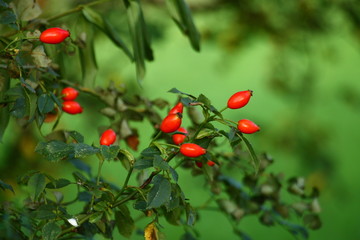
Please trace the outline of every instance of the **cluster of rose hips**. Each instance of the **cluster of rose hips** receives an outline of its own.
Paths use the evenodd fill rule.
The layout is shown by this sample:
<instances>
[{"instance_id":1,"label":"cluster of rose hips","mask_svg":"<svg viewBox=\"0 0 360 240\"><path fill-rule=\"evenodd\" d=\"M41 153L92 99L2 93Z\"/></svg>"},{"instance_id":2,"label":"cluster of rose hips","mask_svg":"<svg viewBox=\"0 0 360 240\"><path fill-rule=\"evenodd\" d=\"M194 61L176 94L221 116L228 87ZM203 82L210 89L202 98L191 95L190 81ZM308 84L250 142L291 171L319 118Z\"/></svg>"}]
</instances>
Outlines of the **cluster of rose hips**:
<instances>
[{"instance_id":1,"label":"cluster of rose hips","mask_svg":"<svg viewBox=\"0 0 360 240\"><path fill-rule=\"evenodd\" d=\"M182 119L183 108L183 104L179 102L170 110L168 114L163 120L160 126L160 130L165 133L169 133L180 132L172 135L172 139L175 144L180 146L180 153L185 156L192 158L196 158L206 154L206 149L194 143L183 143L187 137L188 131L183 127L181 127ZM227 107L231 109L238 109L244 107L249 101L252 95L251 89L246 91L241 91L234 94L228 99ZM251 134L256 132L260 130L259 126L258 126L253 122L247 119L242 119L238 121L237 128L240 132L247 134ZM214 166L216 163L208 159L207 164L210 166ZM198 167L202 167L202 162L195 162Z\"/></svg>"},{"instance_id":2,"label":"cluster of rose hips","mask_svg":"<svg viewBox=\"0 0 360 240\"><path fill-rule=\"evenodd\" d=\"M61 92L62 98L64 101L62 104L62 110L67 113L72 114L77 114L82 113L83 109L79 103L75 101L74 101L77 97L79 93L77 90L71 87L65 87Z\"/></svg>"}]
</instances>

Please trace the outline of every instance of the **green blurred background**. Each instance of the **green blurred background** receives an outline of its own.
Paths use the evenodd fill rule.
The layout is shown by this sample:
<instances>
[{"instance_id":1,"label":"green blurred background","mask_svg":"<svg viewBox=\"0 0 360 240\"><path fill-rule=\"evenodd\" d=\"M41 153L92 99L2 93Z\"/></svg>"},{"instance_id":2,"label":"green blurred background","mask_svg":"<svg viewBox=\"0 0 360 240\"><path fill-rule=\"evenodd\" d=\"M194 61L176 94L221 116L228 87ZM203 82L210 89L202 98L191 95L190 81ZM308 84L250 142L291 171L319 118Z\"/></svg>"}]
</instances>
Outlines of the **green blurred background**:
<instances>
[{"instance_id":1,"label":"green blurred background","mask_svg":"<svg viewBox=\"0 0 360 240\"><path fill-rule=\"evenodd\" d=\"M117 87L126 88L129 96L135 93L152 99L164 98L171 102L176 102L176 96L166 92L173 87L195 95L202 93L211 99L214 106L220 109L224 107L229 96L237 91L249 89L254 90L254 96L247 107L238 111L227 110L224 114L231 119L250 118L262 127L262 132L249 137L258 153L267 152L274 158L275 162L269 171L283 173L286 178L293 176L305 176L309 186L317 186L321 191L320 201L323 226L319 231L311 231L309 239L360 239L360 231L358 227L360 192L357 188L359 177L357 172L359 168L360 116L360 45L360 11L356 1L201 1L190 1L198 28L202 35L201 53L196 53L168 16L160 1L151 1L143 6L151 34L155 61L148 63L146 77L141 86L136 83L134 65L127 60L122 51L118 49L102 34L96 34L96 56L99 68L96 85L106 87L112 80ZM16 176L32 169L46 170L59 177L71 176L72 166L67 163L47 163L33 153L39 133L33 129L21 130L13 120L0 147L0 173L2 180L13 185L16 192L23 192L16 185ZM97 113L102 106L89 96L81 96L80 101L86 102L83 117L63 115L58 128L76 130L85 136L86 143L96 143L98 138L98 127L109 124L108 120ZM235 239L230 226L222 213L203 211L195 228L201 233L201 239ZM279 227L266 227L259 224L256 217L249 217L240 223L241 228L255 239L292 239L291 235ZM192 204L198 205L205 201L202 178L192 176L183 170L180 175L180 183ZM127 27L119 10L108 3L96 10L107 13L110 22L125 35ZM119 163L106 163L103 177L120 185L126 176ZM60 5L54 1L43 2L44 14L50 15L72 5L70 1L65 1ZM148 122L132 126L138 128L141 142L139 149L147 146L151 134ZM183 230L169 225L163 221L165 235L170 239L178 239ZM77 69L69 67L68 81L78 81L80 77ZM51 126L45 126L42 130L44 135L50 131ZM73 26L65 21L71 18L63 20L70 30ZM9 193L6 197L11 200L15 197ZM78 61L74 55L69 63ZM149 219L144 219L139 222L145 224ZM95 166L90 158L87 163ZM143 239L140 235L132 239Z\"/></svg>"}]
</instances>

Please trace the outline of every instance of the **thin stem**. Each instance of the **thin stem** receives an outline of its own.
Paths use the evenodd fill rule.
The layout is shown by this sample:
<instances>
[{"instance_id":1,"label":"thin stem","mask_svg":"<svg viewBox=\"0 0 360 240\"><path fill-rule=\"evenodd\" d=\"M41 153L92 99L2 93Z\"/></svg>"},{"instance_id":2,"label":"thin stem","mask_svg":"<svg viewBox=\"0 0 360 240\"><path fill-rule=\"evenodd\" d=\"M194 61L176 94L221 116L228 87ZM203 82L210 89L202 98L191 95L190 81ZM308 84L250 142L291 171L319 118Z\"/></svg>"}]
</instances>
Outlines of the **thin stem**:
<instances>
[{"instance_id":1,"label":"thin stem","mask_svg":"<svg viewBox=\"0 0 360 240\"><path fill-rule=\"evenodd\" d=\"M155 141L156 140L161 136L162 132L163 131L159 131L156 135L152 140L149 145L150 147Z\"/></svg>"},{"instance_id":2,"label":"thin stem","mask_svg":"<svg viewBox=\"0 0 360 240\"><path fill-rule=\"evenodd\" d=\"M115 201L120 197L127 187L128 185L129 180L133 171L133 165L129 170L124 183L121 190L120 191L116 196L114 200Z\"/></svg>"},{"instance_id":3,"label":"thin stem","mask_svg":"<svg viewBox=\"0 0 360 240\"><path fill-rule=\"evenodd\" d=\"M49 22L53 21L66 16L80 11L85 7L89 7L109 1L110 0L99 0L87 4L79 5L78 6L74 8L59 14L46 19Z\"/></svg>"},{"instance_id":4,"label":"thin stem","mask_svg":"<svg viewBox=\"0 0 360 240\"><path fill-rule=\"evenodd\" d=\"M100 181L101 171L104 161L104 157L103 159L102 155L98 154L99 162L97 176L96 181L96 185L98 188ZM94 209L93 208L93 206L95 199L95 195L93 195L91 201L90 206L90 210Z\"/></svg>"},{"instance_id":5,"label":"thin stem","mask_svg":"<svg viewBox=\"0 0 360 240\"><path fill-rule=\"evenodd\" d=\"M73 227L70 227L66 229L65 229L58 235L61 236L72 231L76 228L78 227L74 226L71 226ZM79 221L78 222L78 226L79 226L83 223L87 221L91 216L91 214L89 214Z\"/></svg>"},{"instance_id":6,"label":"thin stem","mask_svg":"<svg viewBox=\"0 0 360 240\"><path fill-rule=\"evenodd\" d=\"M221 113L227 109L229 108L227 106L225 107L219 111Z\"/></svg>"}]
</instances>

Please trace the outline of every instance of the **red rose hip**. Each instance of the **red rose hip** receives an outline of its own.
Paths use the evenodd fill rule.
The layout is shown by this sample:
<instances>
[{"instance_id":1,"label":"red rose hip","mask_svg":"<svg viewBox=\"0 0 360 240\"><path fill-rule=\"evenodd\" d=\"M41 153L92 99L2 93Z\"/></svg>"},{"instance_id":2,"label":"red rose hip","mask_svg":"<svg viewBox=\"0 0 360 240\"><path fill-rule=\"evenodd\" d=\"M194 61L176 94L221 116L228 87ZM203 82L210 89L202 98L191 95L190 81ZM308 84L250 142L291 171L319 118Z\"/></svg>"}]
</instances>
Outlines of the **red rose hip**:
<instances>
[{"instance_id":1,"label":"red rose hip","mask_svg":"<svg viewBox=\"0 0 360 240\"><path fill-rule=\"evenodd\" d=\"M58 44L62 42L68 37L70 36L70 32L66 30L59 28L55 27L53 28L49 28L42 32L39 38L41 42L49 44Z\"/></svg>"},{"instance_id":2,"label":"red rose hip","mask_svg":"<svg viewBox=\"0 0 360 240\"><path fill-rule=\"evenodd\" d=\"M181 127L176 131L181 132L185 134L179 134L177 133L172 135L172 139L175 144L178 145L182 144L184 141L188 132L187 131L185 128Z\"/></svg>"},{"instance_id":3,"label":"red rose hip","mask_svg":"<svg viewBox=\"0 0 360 240\"><path fill-rule=\"evenodd\" d=\"M182 103L183 102L180 102L176 104L169 112L169 114L183 113L183 107L184 107Z\"/></svg>"},{"instance_id":4,"label":"red rose hip","mask_svg":"<svg viewBox=\"0 0 360 240\"><path fill-rule=\"evenodd\" d=\"M246 119L243 119L238 121L238 125L237 127L240 132L247 134L251 134L256 132L260 130L260 127L255 124L255 123L251 121Z\"/></svg>"},{"instance_id":5,"label":"red rose hip","mask_svg":"<svg viewBox=\"0 0 360 240\"><path fill-rule=\"evenodd\" d=\"M184 156L191 157L198 157L205 154L207 150L198 145L193 143L185 143L180 146L180 151Z\"/></svg>"},{"instance_id":6,"label":"red rose hip","mask_svg":"<svg viewBox=\"0 0 360 240\"><path fill-rule=\"evenodd\" d=\"M83 110L81 106L78 102L74 101L64 101L62 105L62 110L67 113L72 114L77 114L82 113Z\"/></svg>"},{"instance_id":7,"label":"red rose hip","mask_svg":"<svg viewBox=\"0 0 360 240\"><path fill-rule=\"evenodd\" d=\"M79 93L77 90L71 87L67 87L65 88L61 91L62 99L65 101L71 101L76 99Z\"/></svg>"},{"instance_id":8,"label":"red rose hip","mask_svg":"<svg viewBox=\"0 0 360 240\"><path fill-rule=\"evenodd\" d=\"M176 113L178 114L170 114L164 118L160 126L160 130L163 132L168 133L175 132L181 125L182 120L181 117L181 113Z\"/></svg>"},{"instance_id":9,"label":"red rose hip","mask_svg":"<svg viewBox=\"0 0 360 240\"><path fill-rule=\"evenodd\" d=\"M113 144L115 142L116 138L116 133L111 129L107 129L109 130L104 131L100 138L100 145L104 145L108 146Z\"/></svg>"},{"instance_id":10,"label":"red rose hip","mask_svg":"<svg viewBox=\"0 0 360 240\"><path fill-rule=\"evenodd\" d=\"M241 108L248 104L249 101L252 95L252 91L250 90L246 90L248 91L241 91L234 94L230 97L227 104L228 108L232 109L236 109Z\"/></svg>"}]
</instances>

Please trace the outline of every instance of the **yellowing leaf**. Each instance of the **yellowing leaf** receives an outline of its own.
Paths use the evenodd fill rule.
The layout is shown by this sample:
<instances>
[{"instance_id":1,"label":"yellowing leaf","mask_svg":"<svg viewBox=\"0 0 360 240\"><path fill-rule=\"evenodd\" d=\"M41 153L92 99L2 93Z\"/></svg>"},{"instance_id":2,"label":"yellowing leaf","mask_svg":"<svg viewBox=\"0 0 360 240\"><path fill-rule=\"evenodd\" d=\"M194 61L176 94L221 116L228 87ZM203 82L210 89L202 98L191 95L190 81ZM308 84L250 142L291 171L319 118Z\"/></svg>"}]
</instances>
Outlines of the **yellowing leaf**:
<instances>
[{"instance_id":1,"label":"yellowing leaf","mask_svg":"<svg viewBox=\"0 0 360 240\"><path fill-rule=\"evenodd\" d=\"M145 240L157 240L159 239L158 234L158 229L156 227L154 222L153 222L149 224L148 224L144 231L144 236Z\"/></svg>"}]
</instances>

